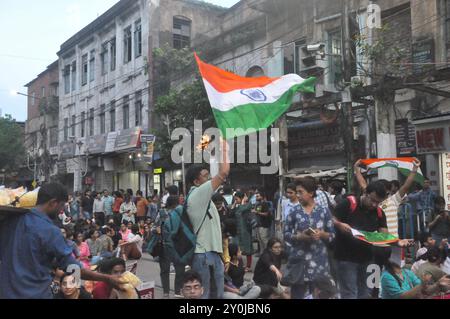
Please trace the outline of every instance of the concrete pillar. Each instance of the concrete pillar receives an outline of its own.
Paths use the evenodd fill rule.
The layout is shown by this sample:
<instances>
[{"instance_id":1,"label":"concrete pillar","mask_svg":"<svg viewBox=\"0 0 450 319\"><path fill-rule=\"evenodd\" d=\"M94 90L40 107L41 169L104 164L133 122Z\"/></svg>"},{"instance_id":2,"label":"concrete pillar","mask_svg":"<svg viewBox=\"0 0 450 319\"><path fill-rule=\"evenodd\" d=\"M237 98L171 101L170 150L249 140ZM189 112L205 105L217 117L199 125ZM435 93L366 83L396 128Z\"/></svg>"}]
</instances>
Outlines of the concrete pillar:
<instances>
[{"instance_id":1,"label":"concrete pillar","mask_svg":"<svg viewBox=\"0 0 450 319\"><path fill-rule=\"evenodd\" d=\"M74 176L74 191L82 191L82 182L81 169L80 164L79 162L75 169Z\"/></svg>"},{"instance_id":2,"label":"concrete pillar","mask_svg":"<svg viewBox=\"0 0 450 319\"><path fill-rule=\"evenodd\" d=\"M397 157L396 148L396 139L395 134L388 134L380 132L377 132L377 158L388 158ZM380 179L393 180L398 179L398 173L397 169L393 168L383 168L378 170L378 178Z\"/></svg>"}]
</instances>

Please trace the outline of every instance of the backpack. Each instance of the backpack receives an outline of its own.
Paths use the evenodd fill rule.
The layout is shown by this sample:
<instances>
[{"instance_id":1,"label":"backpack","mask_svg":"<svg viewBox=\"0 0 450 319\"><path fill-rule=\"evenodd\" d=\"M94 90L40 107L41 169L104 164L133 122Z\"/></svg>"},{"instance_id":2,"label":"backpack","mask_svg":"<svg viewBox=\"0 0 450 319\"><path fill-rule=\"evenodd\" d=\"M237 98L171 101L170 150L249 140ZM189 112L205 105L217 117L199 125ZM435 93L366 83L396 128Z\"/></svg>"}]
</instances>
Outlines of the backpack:
<instances>
[{"instance_id":1,"label":"backpack","mask_svg":"<svg viewBox=\"0 0 450 319\"><path fill-rule=\"evenodd\" d=\"M168 217L165 221L161 228L164 250L164 251L172 262L188 265L191 264L196 247L198 233L203 225L206 218L209 214L210 202L208 205L202 223L195 233L187 212L188 195L183 206L179 206L174 210L170 212Z\"/></svg>"},{"instance_id":2,"label":"backpack","mask_svg":"<svg viewBox=\"0 0 450 319\"><path fill-rule=\"evenodd\" d=\"M355 196L354 195L351 195L347 196L347 200L348 199L350 203L350 207L351 213L355 213L357 208L357 200ZM383 218L382 217L382 213L383 213L381 208L379 207L377 207L377 214L379 219Z\"/></svg>"}]
</instances>

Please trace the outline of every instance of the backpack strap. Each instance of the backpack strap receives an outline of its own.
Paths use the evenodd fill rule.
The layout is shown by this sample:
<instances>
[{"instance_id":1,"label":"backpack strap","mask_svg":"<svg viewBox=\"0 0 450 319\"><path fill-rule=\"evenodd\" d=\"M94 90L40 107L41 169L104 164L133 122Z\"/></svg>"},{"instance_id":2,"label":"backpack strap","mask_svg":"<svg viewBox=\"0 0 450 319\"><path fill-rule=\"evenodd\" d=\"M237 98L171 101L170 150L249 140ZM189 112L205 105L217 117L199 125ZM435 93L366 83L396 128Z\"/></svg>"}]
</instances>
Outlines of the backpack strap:
<instances>
[{"instance_id":1,"label":"backpack strap","mask_svg":"<svg viewBox=\"0 0 450 319\"><path fill-rule=\"evenodd\" d=\"M354 213L356 211L357 205L357 201L355 196L351 195L346 198L348 199L350 203L350 207L351 213ZM383 213L381 208L379 207L377 207L377 215L380 220L381 218Z\"/></svg>"},{"instance_id":2,"label":"backpack strap","mask_svg":"<svg viewBox=\"0 0 450 319\"><path fill-rule=\"evenodd\" d=\"M350 207L351 213L354 213L356 211L357 205L357 201L355 196L351 195L346 198L348 199L350 203Z\"/></svg>"},{"instance_id":3,"label":"backpack strap","mask_svg":"<svg viewBox=\"0 0 450 319\"><path fill-rule=\"evenodd\" d=\"M377 214L379 219L383 218L382 217L382 215L383 211L382 211L381 207L377 207Z\"/></svg>"},{"instance_id":4,"label":"backpack strap","mask_svg":"<svg viewBox=\"0 0 450 319\"><path fill-rule=\"evenodd\" d=\"M204 216L201 224L197 231L195 233L196 236L198 236L198 234L202 227L205 221L207 216L209 216L211 220L212 218L212 217L209 212L211 201L212 200L210 200L208 205ZM190 195L192 191L189 191L188 195L186 197L185 204L184 202L183 208L183 212L186 212L186 216L189 220L189 216L187 214L187 210L188 200ZM190 223L191 225L193 224L191 223Z\"/></svg>"},{"instance_id":5,"label":"backpack strap","mask_svg":"<svg viewBox=\"0 0 450 319\"><path fill-rule=\"evenodd\" d=\"M195 234L196 234L197 237L198 235L198 234L203 225L205 221L207 216L209 215L211 219L212 218L209 213L209 212L211 201L210 201L206 210L206 212L203 219L201 224L199 228L198 229Z\"/></svg>"}]
</instances>

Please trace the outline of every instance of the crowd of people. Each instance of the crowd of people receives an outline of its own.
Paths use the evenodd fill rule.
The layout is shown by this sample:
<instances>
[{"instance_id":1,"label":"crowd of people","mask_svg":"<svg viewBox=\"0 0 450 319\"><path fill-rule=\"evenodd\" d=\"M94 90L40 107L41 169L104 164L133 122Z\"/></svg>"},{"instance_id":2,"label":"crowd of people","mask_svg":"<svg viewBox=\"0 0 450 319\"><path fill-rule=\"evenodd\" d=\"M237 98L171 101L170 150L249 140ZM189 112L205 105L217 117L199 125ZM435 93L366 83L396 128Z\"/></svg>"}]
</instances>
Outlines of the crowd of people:
<instances>
[{"instance_id":1,"label":"crowd of people","mask_svg":"<svg viewBox=\"0 0 450 319\"><path fill-rule=\"evenodd\" d=\"M287 184L284 191L270 199L261 188L235 188L226 183L230 168L225 151L217 175L211 177L207 167L192 165L186 172L187 194L181 194L177 186L169 186L161 198L157 195L145 198L141 191L126 190L77 193L70 197L59 183L41 186L38 196L38 206L29 213L3 222L0 234L0 285L2 298L16 298L109 299L121 296L117 277L125 272L127 261L139 260L147 251L158 261L164 298L170 298L170 271L174 270L174 298L232 299L297 299L436 298L448 295L450 287L450 261L449 254L450 221L444 199L433 194L427 179L422 190L409 193L420 165L418 159L405 183L383 181L367 182L361 173L359 161L355 165L355 173L360 189L359 194L346 194L343 183L333 180L327 187L312 177L299 178ZM191 226L196 235L195 253L189 264L174 262L166 247L163 228L172 214L182 214L185 210ZM375 246L353 237L353 230L384 233L399 236L399 208L405 200L416 203L419 218L417 238L405 238L404 230L399 240L390 245ZM92 287L74 285L74 274L66 271L69 264L80 264L82 279L96 282ZM380 285L368 286L371 265L380 266ZM410 261L405 259L415 248L420 248ZM33 251L30 255L22 256L16 251ZM221 146L226 150L226 141Z\"/></svg>"}]
</instances>

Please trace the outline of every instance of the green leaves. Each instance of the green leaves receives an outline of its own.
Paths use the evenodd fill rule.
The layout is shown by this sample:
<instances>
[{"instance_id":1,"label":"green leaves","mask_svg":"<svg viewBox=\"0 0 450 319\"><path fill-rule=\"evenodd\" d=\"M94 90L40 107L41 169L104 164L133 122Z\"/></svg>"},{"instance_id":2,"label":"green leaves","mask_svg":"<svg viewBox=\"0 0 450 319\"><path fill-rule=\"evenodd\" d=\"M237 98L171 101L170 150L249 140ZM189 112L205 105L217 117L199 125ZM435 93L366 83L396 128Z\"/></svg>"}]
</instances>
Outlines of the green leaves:
<instances>
[{"instance_id":1,"label":"green leaves","mask_svg":"<svg viewBox=\"0 0 450 319\"><path fill-rule=\"evenodd\" d=\"M165 95L159 97L155 105L155 113L160 117L165 129L161 129L157 134L159 141L163 141L158 145L162 148L158 150L170 158L170 152L173 145L169 135L175 128L187 128L193 133L194 120L202 120L204 129L211 127L215 127L215 120L201 79L197 78L191 83L189 83L179 90L172 89Z\"/></svg>"},{"instance_id":2,"label":"green leaves","mask_svg":"<svg viewBox=\"0 0 450 319\"><path fill-rule=\"evenodd\" d=\"M10 115L6 115L6 116L0 119L0 169L9 169L11 170L16 168L23 162L25 153L24 144L23 133L21 127L12 119Z\"/></svg>"},{"instance_id":3,"label":"green leaves","mask_svg":"<svg viewBox=\"0 0 450 319\"><path fill-rule=\"evenodd\" d=\"M153 52L154 72L155 87L154 94L156 98L154 109L162 124L160 129L154 132L159 141L156 146L156 150L159 151L164 158L169 159L171 150L174 143L170 139L170 135L173 130L177 128L187 128L193 133L194 120L202 120L204 129L211 127L215 127L215 121L204 86L197 69L193 52L188 48L178 50L172 48L167 44L161 48L156 48Z\"/></svg>"}]
</instances>

